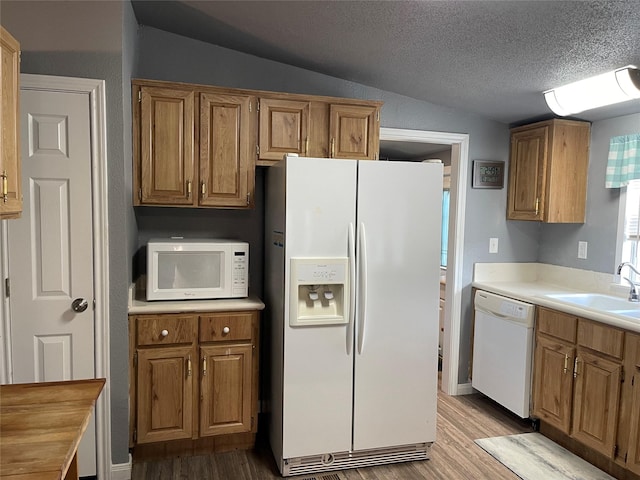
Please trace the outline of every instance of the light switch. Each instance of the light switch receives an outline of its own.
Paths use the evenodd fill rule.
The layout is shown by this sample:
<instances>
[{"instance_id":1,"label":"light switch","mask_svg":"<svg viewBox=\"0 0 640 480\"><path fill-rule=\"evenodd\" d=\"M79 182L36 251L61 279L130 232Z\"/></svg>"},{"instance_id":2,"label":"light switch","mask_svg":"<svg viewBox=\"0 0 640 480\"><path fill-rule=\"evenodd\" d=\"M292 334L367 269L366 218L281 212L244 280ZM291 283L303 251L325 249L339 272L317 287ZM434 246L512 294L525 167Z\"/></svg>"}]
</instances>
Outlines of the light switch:
<instances>
[{"instance_id":1,"label":"light switch","mask_svg":"<svg viewBox=\"0 0 640 480\"><path fill-rule=\"evenodd\" d=\"M578 244L578 258L581 259L587 259L587 248L588 242L584 241L579 241Z\"/></svg>"},{"instance_id":2,"label":"light switch","mask_svg":"<svg viewBox=\"0 0 640 480\"><path fill-rule=\"evenodd\" d=\"M490 237L489 248L489 253L498 253L498 238L492 237L491 239Z\"/></svg>"}]
</instances>

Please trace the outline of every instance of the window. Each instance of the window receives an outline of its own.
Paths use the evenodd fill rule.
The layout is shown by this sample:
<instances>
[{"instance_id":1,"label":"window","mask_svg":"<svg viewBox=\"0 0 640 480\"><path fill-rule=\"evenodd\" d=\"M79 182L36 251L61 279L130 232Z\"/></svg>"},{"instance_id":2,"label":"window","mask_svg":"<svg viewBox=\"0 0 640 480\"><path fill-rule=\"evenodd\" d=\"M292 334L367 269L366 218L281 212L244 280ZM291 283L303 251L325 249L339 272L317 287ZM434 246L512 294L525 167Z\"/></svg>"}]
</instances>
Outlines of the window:
<instances>
[{"instance_id":1,"label":"window","mask_svg":"<svg viewBox=\"0 0 640 480\"><path fill-rule=\"evenodd\" d=\"M635 266L639 266L640 254L640 224L639 220L640 216L640 180L631 180L626 188L626 200L624 203L624 222L622 228L621 262L631 262ZM632 281L640 281L640 278L633 278L637 277L631 270L627 270L622 274L630 277Z\"/></svg>"}]
</instances>

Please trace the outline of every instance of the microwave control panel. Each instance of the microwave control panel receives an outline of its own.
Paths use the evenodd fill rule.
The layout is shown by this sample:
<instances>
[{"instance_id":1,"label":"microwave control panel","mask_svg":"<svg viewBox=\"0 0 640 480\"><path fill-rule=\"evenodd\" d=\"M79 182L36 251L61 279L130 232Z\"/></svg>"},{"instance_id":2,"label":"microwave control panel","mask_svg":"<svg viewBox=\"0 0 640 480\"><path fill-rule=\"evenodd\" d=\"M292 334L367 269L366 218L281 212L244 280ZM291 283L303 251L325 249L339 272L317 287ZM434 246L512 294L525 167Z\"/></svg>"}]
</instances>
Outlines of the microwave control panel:
<instances>
[{"instance_id":1,"label":"microwave control panel","mask_svg":"<svg viewBox=\"0 0 640 480\"><path fill-rule=\"evenodd\" d=\"M233 296L248 296L248 251L244 250L233 250L232 269L233 269L232 278L233 285L232 290Z\"/></svg>"}]
</instances>

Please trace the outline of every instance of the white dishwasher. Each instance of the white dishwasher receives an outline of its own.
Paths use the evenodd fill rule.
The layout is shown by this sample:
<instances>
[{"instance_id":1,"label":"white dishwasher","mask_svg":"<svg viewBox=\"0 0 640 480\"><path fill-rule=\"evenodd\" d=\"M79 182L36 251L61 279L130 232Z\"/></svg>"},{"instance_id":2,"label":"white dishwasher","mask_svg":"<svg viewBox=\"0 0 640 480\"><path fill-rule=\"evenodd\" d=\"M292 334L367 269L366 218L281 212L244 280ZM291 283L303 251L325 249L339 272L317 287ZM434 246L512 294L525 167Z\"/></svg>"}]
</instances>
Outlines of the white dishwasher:
<instances>
[{"instance_id":1,"label":"white dishwasher","mask_svg":"<svg viewBox=\"0 0 640 480\"><path fill-rule=\"evenodd\" d=\"M533 331L535 306L530 304L484 291L477 291L474 300L475 315L473 349L472 386L476 389L522 418L528 418L530 414L530 402L533 348Z\"/></svg>"}]
</instances>

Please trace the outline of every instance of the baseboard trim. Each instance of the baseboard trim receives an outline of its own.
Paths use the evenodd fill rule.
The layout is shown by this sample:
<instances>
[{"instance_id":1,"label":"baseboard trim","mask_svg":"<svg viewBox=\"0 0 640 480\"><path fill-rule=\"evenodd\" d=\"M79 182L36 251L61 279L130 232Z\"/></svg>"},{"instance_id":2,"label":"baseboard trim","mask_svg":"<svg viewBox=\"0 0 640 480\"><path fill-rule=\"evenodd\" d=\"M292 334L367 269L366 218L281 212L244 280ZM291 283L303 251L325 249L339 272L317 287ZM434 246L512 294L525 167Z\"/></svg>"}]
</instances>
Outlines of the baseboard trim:
<instances>
[{"instance_id":1,"label":"baseboard trim","mask_svg":"<svg viewBox=\"0 0 640 480\"><path fill-rule=\"evenodd\" d=\"M471 383L466 383L462 384L458 384L457 389L457 395L468 395L474 393L474 390Z\"/></svg>"},{"instance_id":2,"label":"baseboard trim","mask_svg":"<svg viewBox=\"0 0 640 480\"><path fill-rule=\"evenodd\" d=\"M129 455L129 462L121 464L112 464L111 469L111 473L110 480L131 480L131 476L132 462L131 455Z\"/></svg>"}]
</instances>

